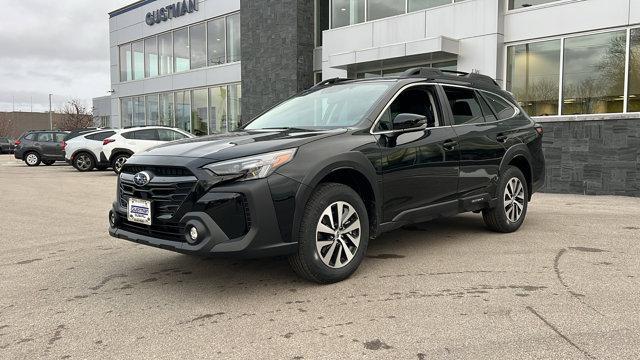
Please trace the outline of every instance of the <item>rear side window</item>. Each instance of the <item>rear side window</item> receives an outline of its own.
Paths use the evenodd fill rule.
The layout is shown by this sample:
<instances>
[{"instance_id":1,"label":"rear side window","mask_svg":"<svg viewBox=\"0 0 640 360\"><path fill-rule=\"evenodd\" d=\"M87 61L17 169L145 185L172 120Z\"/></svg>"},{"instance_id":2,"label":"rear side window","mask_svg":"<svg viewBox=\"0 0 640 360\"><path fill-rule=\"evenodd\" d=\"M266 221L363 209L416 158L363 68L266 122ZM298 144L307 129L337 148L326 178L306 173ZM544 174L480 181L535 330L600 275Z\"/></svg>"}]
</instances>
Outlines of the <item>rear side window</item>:
<instances>
[{"instance_id":1,"label":"rear side window","mask_svg":"<svg viewBox=\"0 0 640 360\"><path fill-rule=\"evenodd\" d=\"M55 133L55 141L58 142L62 142L66 138L67 134L65 133Z\"/></svg>"},{"instance_id":2,"label":"rear side window","mask_svg":"<svg viewBox=\"0 0 640 360\"><path fill-rule=\"evenodd\" d=\"M504 120L510 118L514 116L516 111L513 105L512 105L500 97L490 93L484 93L484 96L496 115L498 120Z\"/></svg>"},{"instance_id":3,"label":"rear side window","mask_svg":"<svg viewBox=\"0 0 640 360\"><path fill-rule=\"evenodd\" d=\"M154 140L152 141L158 140L158 135L156 130L154 129L147 129L143 130L134 131L133 138L133 139L140 140Z\"/></svg>"},{"instance_id":4,"label":"rear side window","mask_svg":"<svg viewBox=\"0 0 640 360\"><path fill-rule=\"evenodd\" d=\"M162 141L171 141L178 140L186 138L186 136L176 131L168 129L158 129L157 131L159 136L159 140Z\"/></svg>"},{"instance_id":5,"label":"rear side window","mask_svg":"<svg viewBox=\"0 0 640 360\"><path fill-rule=\"evenodd\" d=\"M27 140L32 140L32 142L35 138L36 133L35 135L35 133L32 133L27 135L23 138Z\"/></svg>"},{"instance_id":6,"label":"rear side window","mask_svg":"<svg viewBox=\"0 0 640 360\"><path fill-rule=\"evenodd\" d=\"M474 124L479 123L484 123L484 118L480 103L476 97L475 91L470 89L460 88L445 86L444 90L447 96L450 107L453 115L454 125Z\"/></svg>"},{"instance_id":7,"label":"rear side window","mask_svg":"<svg viewBox=\"0 0 640 360\"><path fill-rule=\"evenodd\" d=\"M37 141L40 142L54 142L54 138L53 133L38 133L37 136Z\"/></svg>"},{"instance_id":8,"label":"rear side window","mask_svg":"<svg viewBox=\"0 0 640 360\"><path fill-rule=\"evenodd\" d=\"M93 134L86 136L87 139L97 141L102 141L107 138L115 134L115 131L105 131L107 132L102 132Z\"/></svg>"}]
</instances>

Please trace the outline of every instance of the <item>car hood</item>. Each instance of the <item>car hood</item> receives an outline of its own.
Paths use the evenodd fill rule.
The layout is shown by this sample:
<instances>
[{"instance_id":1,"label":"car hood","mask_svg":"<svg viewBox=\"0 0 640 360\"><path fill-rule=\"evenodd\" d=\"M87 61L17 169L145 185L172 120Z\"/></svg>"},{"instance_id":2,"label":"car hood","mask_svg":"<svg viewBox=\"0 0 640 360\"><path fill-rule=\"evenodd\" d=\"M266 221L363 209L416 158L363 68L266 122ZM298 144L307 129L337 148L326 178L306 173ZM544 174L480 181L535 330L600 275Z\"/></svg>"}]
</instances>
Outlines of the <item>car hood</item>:
<instances>
[{"instance_id":1,"label":"car hood","mask_svg":"<svg viewBox=\"0 0 640 360\"><path fill-rule=\"evenodd\" d=\"M157 146L135 156L172 156L196 158L205 158L219 161L297 147L316 140L345 133L347 129L340 129L316 131L285 129L287 130L261 130L241 131L224 134L213 135L170 142Z\"/></svg>"}]
</instances>

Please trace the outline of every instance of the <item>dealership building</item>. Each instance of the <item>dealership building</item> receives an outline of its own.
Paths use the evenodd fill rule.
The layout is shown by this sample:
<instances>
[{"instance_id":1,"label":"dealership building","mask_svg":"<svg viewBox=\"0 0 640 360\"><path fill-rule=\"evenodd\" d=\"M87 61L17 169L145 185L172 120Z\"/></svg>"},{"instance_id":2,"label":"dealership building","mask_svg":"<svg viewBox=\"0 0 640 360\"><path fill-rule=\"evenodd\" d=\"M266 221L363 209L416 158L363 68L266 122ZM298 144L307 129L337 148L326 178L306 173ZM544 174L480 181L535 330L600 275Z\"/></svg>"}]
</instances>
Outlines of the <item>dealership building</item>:
<instances>
[{"instance_id":1,"label":"dealership building","mask_svg":"<svg viewBox=\"0 0 640 360\"><path fill-rule=\"evenodd\" d=\"M198 135L231 131L272 105L324 79L337 77L368 78L398 74L411 67L422 66L469 72L479 72L493 77L506 89L512 92L526 111L544 125L547 166L546 191L567 193L640 195L640 1L634 0L199 0L142 0L110 13L110 43L112 96L99 100L102 123L117 127L151 124L176 126Z\"/></svg>"}]
</instances>

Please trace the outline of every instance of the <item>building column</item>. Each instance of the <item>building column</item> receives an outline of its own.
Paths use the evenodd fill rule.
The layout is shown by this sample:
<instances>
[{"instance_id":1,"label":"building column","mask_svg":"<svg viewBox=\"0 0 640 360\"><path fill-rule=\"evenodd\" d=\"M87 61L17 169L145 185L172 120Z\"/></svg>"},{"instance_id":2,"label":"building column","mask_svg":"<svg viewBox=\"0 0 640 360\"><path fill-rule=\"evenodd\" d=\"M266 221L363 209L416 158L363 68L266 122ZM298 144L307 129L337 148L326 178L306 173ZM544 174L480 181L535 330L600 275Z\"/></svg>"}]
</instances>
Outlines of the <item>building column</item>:
<instances>
[{"instance_id":1,"label":"building column","mask_svg":"<svg viewBox=\"0 0 640 360\"><path fill-rule=\"evenodd\" d=\"M280 0L241 0L241 41L242 59L241 63L242 89L242 122L245 123L268 108L313 85L314 1Z\"/></svg>"}]
</instances>

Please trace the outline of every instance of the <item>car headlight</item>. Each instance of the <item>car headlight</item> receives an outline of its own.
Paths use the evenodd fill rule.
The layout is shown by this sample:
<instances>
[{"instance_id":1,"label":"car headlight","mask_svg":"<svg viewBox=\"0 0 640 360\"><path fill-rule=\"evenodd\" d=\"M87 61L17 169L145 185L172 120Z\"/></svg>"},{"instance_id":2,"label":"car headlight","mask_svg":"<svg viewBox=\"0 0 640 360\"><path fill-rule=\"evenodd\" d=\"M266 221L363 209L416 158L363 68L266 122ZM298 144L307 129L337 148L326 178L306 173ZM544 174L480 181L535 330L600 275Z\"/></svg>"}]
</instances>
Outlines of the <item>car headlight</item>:
<instances>
[{"instance_id":1,"label":"car headlight","mask_svg":"<svg viewBox=\"0 0 640 360\"><path fill-rule=\"evenodd\" d=\"M219 176L242 175L241 180L249 180L265 178L270 175L278 168L291 161L296 153L296 148L262 154L210 164L202 167Z\"/></svg>"}]
</instances>

